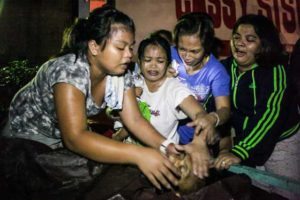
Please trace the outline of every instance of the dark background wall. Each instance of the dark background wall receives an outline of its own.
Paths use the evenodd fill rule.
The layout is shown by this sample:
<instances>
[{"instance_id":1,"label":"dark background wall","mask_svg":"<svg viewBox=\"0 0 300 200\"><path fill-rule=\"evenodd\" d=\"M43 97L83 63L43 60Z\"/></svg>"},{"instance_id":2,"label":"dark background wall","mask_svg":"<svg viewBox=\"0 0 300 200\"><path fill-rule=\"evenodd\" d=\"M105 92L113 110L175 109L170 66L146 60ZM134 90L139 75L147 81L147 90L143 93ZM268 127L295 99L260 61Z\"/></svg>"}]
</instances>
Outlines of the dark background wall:
<instances>
[{"instance_id":1,"label":"dark background wall","mask_svg":"<svg viewBox=\"0 0 300 200\"><path fill-rule=\"evenodd\" d=\"M55 54L59 51L64 28L72 23L77 16L83 17L89 13L81 7L87 6L87 4L103 0L5 0L0 0L0 67L4 66L7 62L18 59L26 59L35 64L40 64L44 62L51 56ZM233 0L234 4L233 8L229 9L224 0L211 2L211 0L177 0L106 0L109 4L113 5L133 18L136 24L137 29L136 36L137 43L150 32L162 28L172 30L177 20L176 15L178 9L185 12L190 11L199 7L199 2L207 4L202 8L208 12L211 10L212 14L219 16L224 22L220 24L220 27L216 27L216 34L221 40L228 41L230 37L231 29L224 25L225 20L223 16L228 12L238 17L244 9L251 13L257 13L259 10L265 13L268 9L271 18L289 21L280 25L284 42L287 47L288 52L291 52L294 43L299 38L300 0L282 0L280 5L277 5L276 1L268 1L268 8L264 9L258 6L262 0L245 1ZM288 33L284 25L293 22L296 28L294 32ZM223 12L220 6L217 14L213 12L217 2L224 7ZM282 5L286 8L287 4L290 11L284 10ZM241 8L242 2L247 6ZM279 8L275 9L275 5Z\"/></svg>"},{"instance_id":2,"label":"dark background wall","mask_svg":"<svg viewBox=\"0 0 300 200\"><path fill-rule=\"evenodd\" d=\"M9 0L5 1L2 1L3 6L0 10L0 67L13 60L27 59L34 64L40 64L46 61L51 56L55 54L59 51L62 38L62 34L65 27L70 25L78 15L78 1L74 0Z\"/></svg>"}]
</instances>

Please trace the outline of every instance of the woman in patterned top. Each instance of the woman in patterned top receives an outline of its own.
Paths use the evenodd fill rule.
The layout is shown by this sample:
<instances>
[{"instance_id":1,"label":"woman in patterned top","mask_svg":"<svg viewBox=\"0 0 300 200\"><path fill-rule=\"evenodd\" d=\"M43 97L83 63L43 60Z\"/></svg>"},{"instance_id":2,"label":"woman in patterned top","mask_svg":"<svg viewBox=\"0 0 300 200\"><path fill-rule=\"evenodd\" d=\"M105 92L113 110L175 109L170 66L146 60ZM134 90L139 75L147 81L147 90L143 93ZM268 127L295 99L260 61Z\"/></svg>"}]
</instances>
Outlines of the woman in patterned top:
<instances>
[{"instance_id":1,"label":"woman in patterned top","mask_svg":"<svg viewBox=\"0 0 300 200\"><path fill-rule=\"evenodd\" d=\"M169 160L157 150L165 139L140 115L135 97L131 76L126 70L133 57L133 51L135 27L132 19L116 9L106 6L95 10L91 13L88 19L79 20L66 32L68 37L59 56L52 59L42 65L35 78L17 93L11 103L7 128L4 134L8 137L32 140L45 144L54 149L62 146L78 154L101 163L132 164L137 165L149 180L158 188L165 187L170 189L170 183L176 185L178 181L176 177L179 173ZM90 131L87 125L87 118L97 114L107 106L119 109L122 120L139 139L152 148L138 146L121 143Z\"/></svg>"}]
</instances>

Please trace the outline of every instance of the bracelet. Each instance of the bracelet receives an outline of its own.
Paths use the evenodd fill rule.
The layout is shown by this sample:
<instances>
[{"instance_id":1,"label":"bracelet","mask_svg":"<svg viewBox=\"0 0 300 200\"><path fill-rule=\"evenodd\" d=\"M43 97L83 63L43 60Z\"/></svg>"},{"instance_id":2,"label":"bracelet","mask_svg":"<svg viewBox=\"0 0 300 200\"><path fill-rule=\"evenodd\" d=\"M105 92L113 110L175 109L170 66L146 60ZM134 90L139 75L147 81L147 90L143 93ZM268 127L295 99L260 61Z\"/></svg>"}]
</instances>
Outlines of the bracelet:
<instances>
[{"instance_id":1,"label":"bracelet","mask_svg":"<svg viewBox=\"0 0 300 200\"><path fill-rule=\"evenodd\" d=\"M167 151L167 147L170 145L168 144L175 143L171 140L168 139L164 140L161 144L159 148L160 152L166 155Z\"/></svg>"},{"instance_id":2,"label":"bracelet","mask_svg":"<svg viewBox=\"0 0 300 200\"><path fill-rule=\"evenodd\" d=\"M113 127L116 131L117 130L123 128L123 124L119 121L118 120L114 122Z\"/></svg>"},{"instance_id":3,"label":"bracelet","mask_svg":"<svg viewBox=\"0 0 300 200\"><path fill-rule=\"evenodd\" d=\"M211 113L214 117L215 115L216 121L217 119L215 126L216 127L219 125L220 121L219 115L215 112L210 112L210 115Z\"/></svg>"}]
</instances>

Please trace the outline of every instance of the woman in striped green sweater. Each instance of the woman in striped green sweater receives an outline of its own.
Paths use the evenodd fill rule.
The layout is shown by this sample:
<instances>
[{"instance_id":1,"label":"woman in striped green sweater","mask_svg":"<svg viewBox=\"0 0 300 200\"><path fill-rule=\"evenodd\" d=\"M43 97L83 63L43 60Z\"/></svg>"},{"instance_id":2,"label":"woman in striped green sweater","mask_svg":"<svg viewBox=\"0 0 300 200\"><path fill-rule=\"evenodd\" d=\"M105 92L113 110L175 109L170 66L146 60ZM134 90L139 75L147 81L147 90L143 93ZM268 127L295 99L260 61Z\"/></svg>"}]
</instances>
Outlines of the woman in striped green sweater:
<instances>
[{"instance_id":1,"label":"woman in striped green sweater","mask_svg":"<svg viewBox=\"0 0 300 200\"><path fill-rule=\"evenodd\" d=\"M299 128L299 124L300 118L294 96L290 91L288 86L289 82L284 63L286 63L284 54L278 31L272 22L267 18L261 15L255 15L251 14L240 17L234 26L231 43L232 57L223 62L227 69L231 77L231 95L232 113L231 124L235 131L234 146L228 153L222 154L216 159L216 167L220 169L229 168L230 165L241 163L252 167L265 165L270 161L270 157L283 142L291 141L297 141L300 146L300 133L296 134ZM300 159L296 157L290 160L286 159L296 153L300 154L300 148L294 148L290 147L285 151L287 154L283 160L282 169L289 161L297 162L298 168L291 172L299 174L300 164ZM287 152L294 149L297 152ZM276 162L277 168L280 162Z\"/></svg>"}]
</instances>

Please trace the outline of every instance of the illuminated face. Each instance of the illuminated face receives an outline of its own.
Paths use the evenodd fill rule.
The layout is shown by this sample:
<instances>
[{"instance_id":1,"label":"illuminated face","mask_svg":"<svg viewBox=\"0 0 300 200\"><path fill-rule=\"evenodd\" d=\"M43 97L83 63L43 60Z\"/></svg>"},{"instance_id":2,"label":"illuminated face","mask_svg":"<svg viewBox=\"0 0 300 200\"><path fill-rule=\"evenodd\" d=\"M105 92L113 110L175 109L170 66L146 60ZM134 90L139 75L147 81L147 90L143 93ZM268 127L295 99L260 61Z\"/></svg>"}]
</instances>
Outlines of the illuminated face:
<instances>
[{"instance_id":1,"label":"illuminated face","mask_svg":"<svg viewBox=\"0 0 300 200\"><path fill-rule=\"evenodd\" d=\"M116 25L112 25L110 37L107 41L104 50L101 45L100 44L97 50L96 61L96 65L103 71L108 74L118 75L123 74L128 67L133 57L134 34L127 29L124 25L118 25L114 24Z\"/></svg>"},{"instance_id":2,"label":"illuminated face","mask_svg":"<svg viewBox=\"0 0 300 200\"><path fill-rule=\"evenodd\" d=\"M199 178L193 174L192 169L192 164L191 157L187 154L182 154L180 155L171 155L170 154L169 159L174 165L176 167L180 170L181 174L181 177L179 181L178 188L179 190L177 191L181 194L186 194L197 191L199 189L205 185L205 181Z\"/></svg>"},{"instance_id":3,"label":"illuminated face","mask_svg":"<svg viewBox=\"0 0 300 200\"><path fill-rule=\"evenodd\" d=\"M202 62L204 58L205 52L199 37L197 34L193 34L195 35L183 35L178 38L178 47L177 45L178 52L183 61L185 62L186 66L195 69L193 70L202 68Z\"/></svg>"},{"instance_id":4,"label":"illuminated face","mask_svg":"<svg viewBox=\"0 0 300 200\"><path fill-rule=\"evenodd\" d=\"M233 57L235 58L240 69L240 70L245 71L251 69L251 66L256 63L256 55L260 53L261 42L259 36L256 34L253 26L248 24L242 24L237 28L236 33L233 34L231 42L231 48Z\"/></svg>"},{"instance_id":5,"label":"illuminated face","mask_svg":"<svg viewBox=\"0 0 300 200\"><path fill-rule=\"evenodd\" d=\"M168 66L167 61L167 57L166 53L162 47L158 45L148 45L145 49L144 54L141 61L140 60L140 65L141 71L145 79L146 83L149 82L159 82L165 79L166 77L166 73Z\"/></svg>"}]
</instances>

